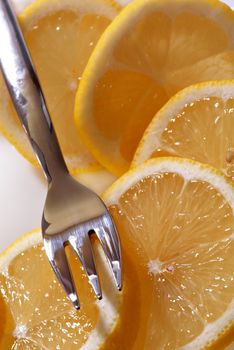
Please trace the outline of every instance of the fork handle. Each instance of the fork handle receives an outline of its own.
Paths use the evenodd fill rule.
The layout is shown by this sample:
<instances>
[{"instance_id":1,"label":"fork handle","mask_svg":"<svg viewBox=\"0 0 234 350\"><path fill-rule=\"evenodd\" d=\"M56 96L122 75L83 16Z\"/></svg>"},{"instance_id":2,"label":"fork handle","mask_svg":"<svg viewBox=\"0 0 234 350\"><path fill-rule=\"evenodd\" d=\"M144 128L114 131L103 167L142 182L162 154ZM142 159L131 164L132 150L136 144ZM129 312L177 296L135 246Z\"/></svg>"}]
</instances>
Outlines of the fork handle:
<instances>
[{"instance_id":1,"label":"fork handle","mask_svg":"<svg viewBox=\"0 0 234 350\"><path fill-rule=\"evenodd\" d=\"M0 0L0 31L1 35L0 46L0 61L2 72L14 105L23 126L28 136L32 146L47 179L49 183L54 179L68 173L68 172L52 123L39 81L23 36L17 20L11 7L8 0Z\"/></svg>"}]
</instances>

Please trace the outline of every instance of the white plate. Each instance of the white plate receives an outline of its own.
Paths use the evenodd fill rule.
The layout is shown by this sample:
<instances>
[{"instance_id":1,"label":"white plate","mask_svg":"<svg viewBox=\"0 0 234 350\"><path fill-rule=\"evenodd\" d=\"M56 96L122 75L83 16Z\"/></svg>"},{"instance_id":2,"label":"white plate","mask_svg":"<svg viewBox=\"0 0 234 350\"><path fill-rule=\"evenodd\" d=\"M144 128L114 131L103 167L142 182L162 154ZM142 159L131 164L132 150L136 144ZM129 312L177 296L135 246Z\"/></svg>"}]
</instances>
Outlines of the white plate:
<instances>
[{"instance_id":1,"label":"white plate","mask_svg":"<svg viewBox=\"0 0 234 350\"><path fill-rule=\"evenodd\" d=\"M37 171L20 155L16 151L7 141L0 136L0 232L0 251L12 242L16 238L26 232L40 226L42 210L46 193L46 184L39 171ZM14 0L17 10L22 10L24 6L29 4L33 0ZM100 187L105 187L105 183L113 181L111 177L108 177ZM234 8L233 0L223 0L228 4ZM130 2L129 0L118 0L123 4ZM92 185L93 185L92 178L87 181Z\"/></svg>"}]
</instances>

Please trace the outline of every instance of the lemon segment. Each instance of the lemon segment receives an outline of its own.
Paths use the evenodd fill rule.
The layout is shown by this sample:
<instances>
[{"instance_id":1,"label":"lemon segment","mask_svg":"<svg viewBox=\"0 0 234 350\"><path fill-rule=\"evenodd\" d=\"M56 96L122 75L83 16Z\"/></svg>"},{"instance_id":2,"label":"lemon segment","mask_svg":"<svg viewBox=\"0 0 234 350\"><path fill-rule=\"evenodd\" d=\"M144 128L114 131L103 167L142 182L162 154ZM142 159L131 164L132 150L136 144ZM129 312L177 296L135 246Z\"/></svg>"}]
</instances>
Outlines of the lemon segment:
<instances>
[{"instance_id":1,"label":"lemon segment","mask_svg":"<svg viewBox=\"0 0 234 350\"><path fill-rule=\"evenodd\" d=\"M120 234L122 244L135 259L140 280L138 291L142 298L141 313L141 322L142 326L138 331L135 345L132 349L141 349L154 350L157 343L157 349L183 350L201 350L215 343L220 337L224 337L233 326L234 308L233 290L234 291L233 265L234 243L233 237L234 217L234 189L221 173L211 167L185 159L175 158L152 159L133 169L124 175L104 194L104 198L111 211Z\"/></svg>"},{"instance_id":2,"label":"lemon segment","mask_svg":"<svg viewBox=\"0 0 234 350\"><path fill-rule=\"evenodd\" d=\"M76 90L79 84L85 66L100 36L117 14L119 7L111 1L105 0L89 0L84 2L80 0L38 0L30 5L19 17L20 23L43 89L52 120L64 155L69 168L73 173L98 170L100 166L92 156L77 134L73 118L74 103ZM30 161L35 164L36 160L12 105L2 78L0 82L0 130L17 149Z\"/></svg>"},{"instance_id":3,"label":"lemon segment","mask_svg":"<svg viewBox=\"0 0 234 350\"><path fill-rule=\"evenodd\" d=\"M221 81L219 82L211 82L195 85L187 88L173 96L168 102L156 115L146 130L138 147L131 166L135 166L150 158L165 155L189 158L205 163L209 164L223 171L226 176L234 178L234 135L232 131L234 127L234 81Z\"/></svg>"},{"instance_id":4,"label":"lemon segment","mask_svg":"<svg viewBox=\"0 0 234 350\"><path fill-rule=\"evenodd\" d=\"M86 67L76 96L75 119L79 135L99 162L116 175L124 173L128 168L145 129L158 110L165 104L172 95L189 85L202 81L234 78L234 15L230 8L218 1L154 0L137 0L123 9L103 34L94 50Z\"/></svg>"},{"instance_id":5,"label":"lemon segment","mask_svg":"<svg viewBox=\"0 0 234 350\"><path fill-rule=\"evenodd\" d=\"M77 258L71 250L66 251L68 256L73 275L76 282L81 304L81 311L77 312L66 297L63 289L59 284L51 268L43 246L40 231L35 231L21 237L0 255L0 296L4 306L2 317L0 340L1 347L5 349L71 349L93 350L101 347L105 340L112 331L118 319L118 310L121 304L122 295L116 289L110 272L101 249L96 246L95 251L96 260L99 265L104 299L98 303L93 293L83 270Z\"/></svg>"}]
</instances>

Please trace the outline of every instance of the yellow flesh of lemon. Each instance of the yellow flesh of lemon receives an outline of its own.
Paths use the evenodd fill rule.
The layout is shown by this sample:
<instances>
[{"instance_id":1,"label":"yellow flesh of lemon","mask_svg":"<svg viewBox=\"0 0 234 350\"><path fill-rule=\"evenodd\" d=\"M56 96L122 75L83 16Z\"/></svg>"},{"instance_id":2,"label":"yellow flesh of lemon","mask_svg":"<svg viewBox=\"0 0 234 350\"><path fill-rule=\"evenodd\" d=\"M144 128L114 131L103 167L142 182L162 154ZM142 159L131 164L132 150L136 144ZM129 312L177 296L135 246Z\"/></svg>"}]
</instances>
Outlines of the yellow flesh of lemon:
<instances>
[{"instance_id":1,"label":"yellow flesh of lemon","mask_svg":"<svg viewBox=\"0 0 234 350\"><path fill-rule=\"evenodd\" d=\"M40 233L25 236L6 251L0 258L0 306L1 310L0 347L16 349L64 349L141 350L155 350L155 343L159 349L177 350L202 349L210 344L212 350L225 349L233 340L233 318L234 314L233 295L234 288L233 265L234 244L233 235L234 190L231 184L212 168L187 160L172 158L163 158L156 160L151 160L128 173L116 182L104 196L113 216L119 232L122 245L124 286L122 294L116 291L110 273L97 249L95 249L98 269L101 277L103 293L103 301L97 303L79 263L71 251L67 251L76 283L81 303L81 310L77 313L66 298L51 269L40 241Z\"/></svg>"},{"instance_id":2,"label":"yellow flesh of lemon","mask_svg":"<svg viewBox=\"0 0 234 350\"><path fill-rule=\"evenodd\" d=\"M51 1L38 1L34 3L25 10L19 19L43 89L54 126L63 152L69 167L72 173L83 170L92 170L101 168L80 140L75 129L73 114L75 94L88 59L100 36L118 12L111 2L99 0L87 1L85 5L83 1L65 0L61 1L55 0ZM0 101L0 129L25 157L35 163L35 158L11 103L2 79L0 85L1 94Z\"/></svg>"},{"instance_id":3,"label":"yellow flesh of lemon","mask_svg":"<svg viewBox=\"0 0 234 350\"><path fill-rule=\"evenodd\" d=\"M0 304L1 310L0 345L1 349L54 349L58 350L73 349L99 349L107 336L112 330L116 322L122 294L115 288L111 274L99 249L95 249L96 260L99 267L104 299L97 303L86 276L77 258L70 249L67 253L80 298L81 310L77 312L65 295L64 291L58 282L50 266L41 241L41 232L29 234L25 236L15 243L0 259Z\"/></svg>"},{"instance_id":4,"label":"yellow flesh of lemon","mask_svg":"<svg viewBox=\"0 0 234 350\"><path fill-rule=\"evenodd\" d=\"M142 0L134 2L124 9L108 28L100 40L90 59L86 68L77 94L75 115L79 133L97 159L111 171L118 175L127 169L145 129L155 114L170 97L179 90L193 83L208 80L234 78L234 38L232 34L234 30L234 17L232 11L226 6L217 1L187 1L183 0L171 1Z\"/></svg>"},{"instance_id":5,"label":"yellow flesh of lemon","mask_svg":"<svg viewBox=\"0 0 234 350\"><path fill-rule=\"evenodd\" d=\"M142 304L140 309L141 317L141 326L138 330L136 341L131 349L162 349L175 350L202 349L225 335L223 344L233 340L233 333L226 335L227 329L231 329L233 324L234 308L233 294L234 290L233 264L234 244L233 236L234 218L234 192L232 186L227 183L223 177L215 174L213 170L187 160L167 158L157 160L151 160L129 172L114 184L104 197L109 206L120 233L122 244L135 259L140 281L137 293L141 294ZM213 345L213 349L221 349L220 347Z\"/></svg>"},{"instance_id":6,"label":"yellow flesh of lemon","mask_svg":"<svg viewBox=\"0 0 234 350\"><path fill-rule=\"evenodd\" d=\"M146 130L142 140L139 145L132 164L134 166L149 158L159 156L178 156L192 159L209 164L221 170L229 177L234 177L234 95L234 81L225 81L223 82L206 83L190 87L174 96L156 115Z\"/></svg>"}]
</instances>

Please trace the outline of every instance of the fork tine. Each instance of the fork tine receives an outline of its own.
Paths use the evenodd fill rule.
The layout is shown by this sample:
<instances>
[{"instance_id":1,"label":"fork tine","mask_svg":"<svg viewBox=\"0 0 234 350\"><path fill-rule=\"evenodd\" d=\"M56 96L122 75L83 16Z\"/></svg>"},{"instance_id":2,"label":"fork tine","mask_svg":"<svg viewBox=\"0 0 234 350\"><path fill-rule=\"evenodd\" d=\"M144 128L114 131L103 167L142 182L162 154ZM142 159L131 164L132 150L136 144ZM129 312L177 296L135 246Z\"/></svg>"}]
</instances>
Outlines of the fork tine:
<instances>
[{"instance_id":1,"label":"fork tine","mask_svg":"<svg viewBox=\"0 0 234 350\"><path fill-rule=\"evenodd\" d=\"M111 216L107 212L102 218L102 223L96 226L94 230L101 243L103 249L110 265L113 273L117 288L120 290L122 289L122 282L121 261L120 244L116 228Z\"/></svg>"},{"instance_id":2,"label":"fork tine","mask_svg":"<svg viewBox=\"0 0 234 350\"><path fill-rule=\"evenodd\" d=\"M76 291L75 285L73 279L66 256L64 247L63 242L56 239L56 243L52 241L55 239L46 239L45 237L44 242L45 250L49 259L51 265L58 279L62 285L68 297L76 309L79 310L80 308L79 300Z\"/></svg>"},{"instance_id":3,"label":"fork tine","mask_svg":"<svg viewBox=\"0 0 234 350\"><path fill-rule=\"evenodd\" d=\"M99 300L102 299L102 294L98 276L95 263L91 244L90 239L88 234L87 233L82 236L82 240L79 236L71 238L69 241L75 251L79 257L88 277L90 283L94 291L96 296Z\"/></svg>"}]
</instances>

